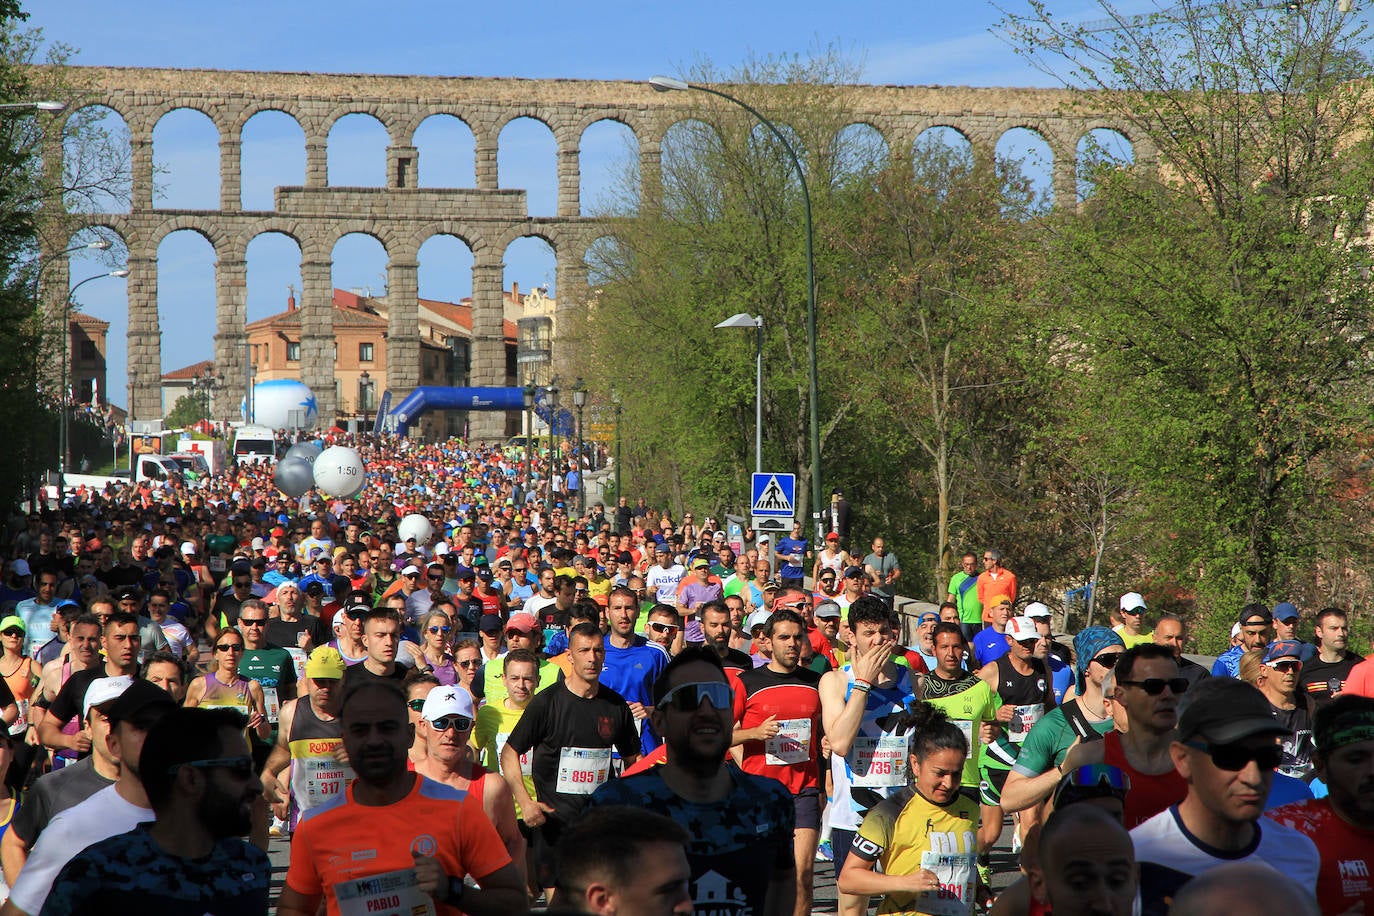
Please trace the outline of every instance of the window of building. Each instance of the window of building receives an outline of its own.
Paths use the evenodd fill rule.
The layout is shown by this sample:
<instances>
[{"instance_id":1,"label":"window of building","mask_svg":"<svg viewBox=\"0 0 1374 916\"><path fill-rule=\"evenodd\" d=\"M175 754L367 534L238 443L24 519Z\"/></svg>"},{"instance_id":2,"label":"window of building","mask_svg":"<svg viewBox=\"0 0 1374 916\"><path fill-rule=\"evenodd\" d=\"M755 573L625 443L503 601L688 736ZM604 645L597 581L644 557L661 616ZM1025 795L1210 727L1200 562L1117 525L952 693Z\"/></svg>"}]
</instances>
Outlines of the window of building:
<instances>
[{"instance_id":1,"label":"window of building","mask_svg":"<svg viewBox=\"0 0 1374 916\"><path fill-rule=\"evenodd\" d=\"M94 341L88 340L81 340L79 349L80 359L84 361L93 361L97 359L97 349Z\"/></svg>"},{"instance_id":2,"label":"window of building","mask_svg":"<svg viewBox=\"0 0 1374 916\"><path fill-rule=\"evenodd\" d=\"M301 344L298 342L293 342L287 341L287 362L299 362L301 358Z\"/></svg>"},{"instance_id":3,"label":"window of building","mask_svg":"<svg viewBox=\"0 0 1374 916\"><path fill-rule=\"evenodd\" d=\"M358 357L360 362L374 362L374 342L360 342L359 345Z\"/></svg>"}]
</instances>

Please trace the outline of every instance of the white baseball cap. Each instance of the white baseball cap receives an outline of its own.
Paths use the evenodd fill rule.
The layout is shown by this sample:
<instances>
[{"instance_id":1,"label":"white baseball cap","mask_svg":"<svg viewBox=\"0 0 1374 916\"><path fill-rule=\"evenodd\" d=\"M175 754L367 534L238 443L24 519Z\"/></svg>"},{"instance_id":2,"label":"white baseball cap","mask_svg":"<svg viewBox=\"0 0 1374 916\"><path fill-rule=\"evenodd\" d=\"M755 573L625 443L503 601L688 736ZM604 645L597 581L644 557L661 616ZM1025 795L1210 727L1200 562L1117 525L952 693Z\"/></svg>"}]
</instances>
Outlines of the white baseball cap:
<instances>
[{"instance_id":1,"label":"white baseball cap","mask_svg":"<svg viewBox=\"0 0 1374 916\"><path fill-rule=\"evenodd\" d=\"M421 717L430 722L446 716L457 715L472 719L475 715L472 697L464 688L455 686L443 686L432 689L427 695L421 711Z\"/></svg>"},{"instance_id":2,"label":"white baseball cap","mask_svg":"<svg viewBox=\"0 0 1374 916\"><path fill-rule=\"evenodd\" d=\"M1040 602L1033 602L1024 609L1023 616L1033 619L1038 618L1051 618L1051 611L1046 605Z\"/></svg>"},{"instance_id":3,"label":"white baseball cap","mask_svg":"<svg viewBox=\"0 0 1374 916\"><path fill-rule=\"evenodd\" d=\"M129 674L120 676L100 678L92 682L87 688L83 702L83 719L88 717L91 708L102 705L118 698L133 684L133 678Z\"/></svg>"},{"instance_id":4,"label":"white baseball cap","mask_svg":"<svg viewBox=\"0 0 1374 916\"><path fill-rule=\"evenodd\" d=\"M433 553L436 557L445 555L450 552L450 548L447 542L441 540L433 549Z\"/></svg>"},{"instance_id":5,"label":"white baseball cap","mask_svg":"<svg viewBox=\"0 0 1374 916\"><path fill-rule=\"evenodd\" d=\"M180 551L182 555L189 556L196 554L196 548L194 543L188 541L182 543L180 546Z\"/></svg>"},{"instance_id":6,"label":"white baseball cap","mask_svg":"<svg viewBox=\"0 0 1374 916\"><path fill-rule=\"evenodd\" d=\"M755 627L760 626L764 626L768 623L772 616L771 612L762 609L758 609L751 613L746 620L744 629L746 633L752 633Z\"/></svg>"},{"instance_id":7,"label":"white baseball cap","mask_svg":"<svg viewBox=\"0 0 1374 916\"><path fill-rule=\"evenodd\" d=\"M1124 611L1132 611L1137 609L1148 610L1147 606L1141 594L1136 592L1129 592L1122 595L1120 599L1120 609Z\"/></svg>"},{"instance_id":8,"label":"white baseball cap","mask_svg":"<svg viewBox=\"0 0 1374 916\"><path fill-rule=\"evenodd\" d=\"M1019 616L1010 619L1007 623L1005 633L1017 641L1026 641L1040 638L1035 623L1029 616Z\"/></svg>"}]
</instances>

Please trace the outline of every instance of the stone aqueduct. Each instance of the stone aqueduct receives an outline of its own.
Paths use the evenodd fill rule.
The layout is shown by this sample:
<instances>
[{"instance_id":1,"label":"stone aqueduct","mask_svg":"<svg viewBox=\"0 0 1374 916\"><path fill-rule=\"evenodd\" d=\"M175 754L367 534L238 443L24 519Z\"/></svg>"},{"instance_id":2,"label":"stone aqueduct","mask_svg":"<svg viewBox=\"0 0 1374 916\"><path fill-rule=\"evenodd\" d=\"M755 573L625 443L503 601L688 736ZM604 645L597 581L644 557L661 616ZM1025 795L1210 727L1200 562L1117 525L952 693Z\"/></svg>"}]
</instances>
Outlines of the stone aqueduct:
<instances>
[{"instance_id":1,"label":"stone aqueduct","mask_svg":"<svg viewBox=\"0 0 1374 916\"><path fill-rule=\"evenodd\" d=\"M502 384L505 374L502 322L503 252L522 236L541 236L554 249L560 325L577 309L576 291L586 289L585 250L601 233L593 220L580 216L579 147L583 131L600 120L626 124L638 142L643 201L661 185L659 166L664 135L673 124L692 116L692 93L656 93L647 85L628 82L384 76L160 69L82 68L93 89L81 105L105 105L124 117L131 141L132 201L127 214L82 214L84 226L104 226L120 234L128 246L128 401L133 419L155 419L160 413L161 338L157 298L157 250L164 236L182 229L201 233L216 253L215 361L227 384L220 396L237 405L245 393L246 247L258 234L277 231L293 238L301 249L302 378L318 393L322 418L334 414L331 254L335 242L348 233L365 233L381 241L389 260L388 386L399 398L418 383L418 251L429 237L443 233L463 239L473 254L472 384ZM1143 162L1150 150L1123 125L1069 110L1067 94L1052 90L861 86L841 88L853 121L879 131L891 151L909 150L922 130L951 126L970 140L975 156L990 154L1002 133L1020 126L1044 137L1053 154L1052 181L1057 202L1076 198L1075 154L1080 138L1095 128L1111 128L1126 136ZM201 111L213 121L219 136L220 204L218 211L154 208L152 131L161 117L182 107ZM244 211L241 204L241 136L246 121L263 110L292 116L305 133L305 185L276 188L274 211ZM529 217L524 191L497 187L498 136L507 122L523 116L540 120L553 132L557 149L557 215ZM329 130L338 119L355 112L373 115L388 132L385 188L329 186L326 155ZM439 113L457 116L471 129L476 144L474 188L418 188L415 132L423 120ZM50 296L60 302L69 284L67 263L48 251ZM473 414L473 435L499 435L499 416Z\"/></svg>"}]
</instances>

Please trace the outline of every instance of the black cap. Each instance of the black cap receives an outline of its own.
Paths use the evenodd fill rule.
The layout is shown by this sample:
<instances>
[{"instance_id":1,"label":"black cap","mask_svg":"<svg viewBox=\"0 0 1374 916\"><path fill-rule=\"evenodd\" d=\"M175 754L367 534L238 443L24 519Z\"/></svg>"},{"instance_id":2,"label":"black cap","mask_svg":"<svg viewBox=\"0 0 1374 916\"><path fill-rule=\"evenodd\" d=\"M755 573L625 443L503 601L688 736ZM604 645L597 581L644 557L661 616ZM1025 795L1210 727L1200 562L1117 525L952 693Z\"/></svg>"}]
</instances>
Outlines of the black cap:
<instances>
[{"instance_id":1,"label":"black cap","mask_svg":"<svg viewBox=\"0 0 1374 916\"><path fill-rule=\"evenodd\" d=\"M122 721L126 721L147 727L165 713L178 707L175 700L167 691L149 681L138 678L111 704L106 713L112 728Z\"/></svg>"},{"instance_id":2,"label":"black cap","mask_svg":"<svg viewBox=\"0 0 1374 916\"><path fill-rule=\"evenodd\" d=\"M1178 739L1181 743L1198 738L1212 745L1226 745L1254 735L1281 735L1289 732L1274 716L1268 700L1257 688L1245 682L1229 677L1205 678L1192 688L1184 700L1185 706L1178 720Z\"/></svg>"},{"instance_id":3,"label":"black cap","mask_svg":"<svg viewBox=\"0 0 1374 916\"><path fill-rule=\"evenodd\" d=\"M318 581L312 581L305 588L305 593L312 596L319 596L324 594L324 587L322 583Z\"/></svg>"},{"instance_id":4,"label":"black cap","mask_svg":"<svg viewBox=\"0 0 1374 916\"><path fill-rule=\"evenodd\" d=\"M1272 616L1270 612L1261 605L1256 604L1254 605L1248 605L1242 609L1238 616L1238 622L1242 627L1256 620L1268 626L1272 621Z\"/></svg>"},{"instance_id":5,"label":"black cap","mask_svg":"<svg viewBox=\"0 0 1374 916\"><path fill-rule=\"evenodd\" d=\"M843 578L860 578L864 576L864 572L863 569L857 566L852 566L845 569L843 573Z\"/></svg>"},{"instance_id":6,"label":"black cap","mask_svg":"<svg viewBox=\"0 0 1374 916\"><path fill-rule=\"evenodd\" d=\"M479 630L486 633L496 633L501 632L504 628L504 623L501 617L496 614L484 614L481 618L479 624Z\"/></svg>"}]
</instances>

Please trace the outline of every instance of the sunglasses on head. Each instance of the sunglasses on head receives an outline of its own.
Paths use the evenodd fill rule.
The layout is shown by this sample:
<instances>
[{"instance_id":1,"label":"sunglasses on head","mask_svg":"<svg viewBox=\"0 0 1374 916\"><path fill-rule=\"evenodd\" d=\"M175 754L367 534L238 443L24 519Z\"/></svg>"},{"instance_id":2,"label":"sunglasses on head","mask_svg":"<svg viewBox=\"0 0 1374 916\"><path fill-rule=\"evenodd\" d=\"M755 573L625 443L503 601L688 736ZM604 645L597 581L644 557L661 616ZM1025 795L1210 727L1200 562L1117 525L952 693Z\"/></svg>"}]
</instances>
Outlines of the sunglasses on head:
<instances>
[{"instance_id":1,"label":"sunglasses on head","mask_svg":"<svg viewBox=\"0 0 1374 916\"><path fill-rule=\"evenodd\" d=\"M710 703L717 710L732 709L733 695L728 684L721 682L693 682L679 685L666 693L660 701L657 708L673 708L683 712L692 712L698 709L703 699Z\"/></svg>"},{"instance_id":2,"label":"sunglasses on head","mask_svg":"<svg viewBox=\"0 0 1374 916\"><path fill-rule=\"evenodd\" d=\"M432 727L439 731L446 731L452 728L458 731L465 731L471 728L473 720L465 716L457 715L449 715L440 717L431 721Z\"/></svg>"},{"instance_id":3,"label":"sunglasses on head","mask_svg":"<svg viewBox=\"0 0 1374 916\"><path fill-rule=\"evenodd\" d=\"M1104 764L1094 764L1075 768L1061 779L1053 794L1053 807L1057 809L1068 803L1094 798L1113 797L1124 800L1130 788L1130 777L1118 767Z\"/></svg>"},{"instance_id":4,"label":"sunglasses on head","mask_svg":"<svg viewBox=\"0 0 1374 916\"><path fill-rule=\"evenodd\" d=\"M1262 771L1276 769L1282 761L1283 750L1278 744L1253 747L1238 744L1216 745L1200 742L1183 742L1185 746L1206 753L1218 769L1235 772L1242 769L1253 760Z\"/></svg>"},{"instance_id":5,"label":"sunglasses on head","mask_svg":"<svg viewBox=\"0 0 1374 916\"><path fill-rule=\"evenodd\" d=\"M1119 650L1118 652L1103 653L1093 657L1091 661L1109 669L1115 666L1122 654Z\"/></svg>"},{"instance_id":6,"label":"sunglasses on head","mask_svg":"<svg viewBox=\"0 0 1374 916\"><path fill-rule=\"evenodd\" d=\"M1147 678L1143 680L1118 680L1117 683L1123 686L1135 686L1141 688L1147 695L1154 696L1161 695L1166 687L1176 696L1182 695L1189 688L1189 681L1183 677L1175 677L1173 678Z\"/></svg>"},{"instance_id":7,"label":"sunglasses on head","mask_svg":"<svg viewBox=\"0 0 1374 916\"><path fill-rule=\"evenodd\" d=\"M252 756L245 755L237 757L214 758L194 760L172 765L168 769L168 773L174 773L180 766L187 766L204 769L213 768L222 768L228 770L233 775L240 778L250 778L256 773Z\"/></svg>"}]
</instances>

